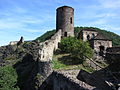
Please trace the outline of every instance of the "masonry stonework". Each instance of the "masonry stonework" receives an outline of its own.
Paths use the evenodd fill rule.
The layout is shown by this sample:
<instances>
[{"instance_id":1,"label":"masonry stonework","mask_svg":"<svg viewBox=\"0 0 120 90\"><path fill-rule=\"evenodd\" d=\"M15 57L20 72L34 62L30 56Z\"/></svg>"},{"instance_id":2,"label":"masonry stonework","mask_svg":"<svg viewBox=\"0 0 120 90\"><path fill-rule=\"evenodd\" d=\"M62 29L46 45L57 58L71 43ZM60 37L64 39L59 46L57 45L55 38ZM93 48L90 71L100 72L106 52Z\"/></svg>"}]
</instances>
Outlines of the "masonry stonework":
<instances>
[{"instance_id":1,"label":"masonry stonework","mask_svg":"<svg viewBox=\"0 0 120 90\"><path fill-rule=\"evenodd\" d=\"M74 9L71 7L67 6L63 6L58 8L57 9L56 22L56 30L58 31L60 28L62 31L62 37L65 37L72 36L73 38L74 34Z\"/></svg>"}]
</instances>

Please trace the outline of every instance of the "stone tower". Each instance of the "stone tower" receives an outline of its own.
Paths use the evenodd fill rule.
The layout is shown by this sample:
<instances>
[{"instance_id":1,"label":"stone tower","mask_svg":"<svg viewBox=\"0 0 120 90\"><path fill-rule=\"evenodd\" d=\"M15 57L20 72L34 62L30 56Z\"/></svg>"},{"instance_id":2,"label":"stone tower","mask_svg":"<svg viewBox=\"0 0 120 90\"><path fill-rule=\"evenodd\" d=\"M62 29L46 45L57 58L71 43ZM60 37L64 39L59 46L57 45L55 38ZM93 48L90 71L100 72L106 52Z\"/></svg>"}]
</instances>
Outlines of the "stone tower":
<instances>
[{"instance_id":1,"label":"stone tower","mask_svg":"<svg viewBox=\"0 0 120 90\"><path fill-rule=\"evenodd\" d=\"M65 37L72 36L73 38L74 34L74 9L71 7L67 6L63 6L58 8L57 9L56 22L56 30L58 31L60 28L62 31L62 37Z\"/></svg>"}]
</instances>

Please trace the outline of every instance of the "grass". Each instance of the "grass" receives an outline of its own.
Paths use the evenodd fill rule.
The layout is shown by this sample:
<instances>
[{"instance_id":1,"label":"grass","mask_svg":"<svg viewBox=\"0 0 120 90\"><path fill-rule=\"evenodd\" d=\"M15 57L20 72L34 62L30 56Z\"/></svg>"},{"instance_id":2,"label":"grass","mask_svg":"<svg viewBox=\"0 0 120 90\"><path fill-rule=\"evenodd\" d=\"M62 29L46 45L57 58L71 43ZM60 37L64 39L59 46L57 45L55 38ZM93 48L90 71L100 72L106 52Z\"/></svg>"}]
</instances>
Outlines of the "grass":
<instances>
[{"instance_id":1,"label":"grass","mask_svg":"<svg viewBox=\"0 0 120 90\"><path fill-rule=\"evenodd\" d=\"M80 63L74 64L76 63L71 64L70 62L75 62L73 61L75 60L72 61L72 58L69 57L69 54L57 54L59 55L54 55L53 57L52 64L53 64L52 68L55 70L64 70L62 69L66 70L75 69L80 69L78 70L82 69L88 72L92 72L95 70L91 68L90 68L86 62L82 63ZM63 59L63 57L67 57L68 55L68 58ZM63 62L61 59L61 58L64 60ZM66 59L66 60L65 61L65 59ZM68 61L69 60L69 63ZM67 63L66 64L66 62L67 62Z\"/></svg>"}]
</instances>

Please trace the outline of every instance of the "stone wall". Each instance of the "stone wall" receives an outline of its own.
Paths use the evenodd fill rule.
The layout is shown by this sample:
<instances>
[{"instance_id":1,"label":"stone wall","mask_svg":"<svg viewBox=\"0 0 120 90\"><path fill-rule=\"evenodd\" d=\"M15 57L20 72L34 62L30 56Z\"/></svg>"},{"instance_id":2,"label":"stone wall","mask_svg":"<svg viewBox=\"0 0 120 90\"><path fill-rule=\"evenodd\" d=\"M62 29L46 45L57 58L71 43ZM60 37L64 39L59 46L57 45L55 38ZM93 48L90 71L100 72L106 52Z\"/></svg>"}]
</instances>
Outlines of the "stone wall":
<instances>
[{"instance_id":1,"label":"stone wall","mask_svg":"<svg viewBox=\"0 0 120 90\"><path fill-rule=\"evenodd\" d=\"M111 48L107 48L107 50L106 51L110 53L120 53L120 47L113 47Z\"/></svg>"},{"instance_id":2,"label":"stone wall","mask_svg":"<svg viewBox=\"0 0 120 90\"><path fill-rule=\"evenodd\" d=\"M15 45L19 42L17 41L12 41L8 44L11 45Z\"/></svg>"},{"instance_id":3,"label":"stone wall","mask_svg":"<svg viewBox=\"0 0 120 90\"><path fill-rule=\"evenodd\" d=\"M39 50L39 60L41 61L45 61L43 62L48 61L52 61L52 58L54 50L56 50L58 47L58 45L61 40L61 30L59 30L56 34L51 37L51 39L45 41L45 42L39 44L43 47L41 48L43 49Z\"/></svg>"},{"instance_id":4,"label":"stone wall","mask_svg":"<svg viewBox=\"0 0 120 90\"><path fill-rule=\"evenodd\" d=\"M61 40L61 30L60 30L56 32L55 35L52 36L51 39L44 41L46 42L40 43L40 46L43 48L39 49L38 54L38 66L39 68L38 69L39 73L43 75L45 77L50 76L48 75L52 72L51 63L54 51L55 50L58 48L58 45Z\"/></svg>"},{"instance_id":5,"label":"stone wall","mask_svg":"<svg viewBox=\"0 0 120 90\"><path fill-rule=\"evenodd\" d=\"M106 50L108 47L112 47L112 41L107 40L109 41L103 40L94 40L94 49L96 52L100 52L100 50L99 46L104 46L104 50Z\"/></svg>"},{"instance_id":6,"label":"stone wall","mask_svg":"<svg viewBox=\"0 0 120 90\"><path fill-rule=\"evenodd\" d=\"M116 61L116 63L120 62L120 47L110 47L112 48L107 48L106 53L106 57L105 57L108 61L112 63L114 60L114 64Z\"/></svg>"},{"instance_id":7,"label":"stone wall","mask_svg":"<svg viewBox=\"0 0 120 90\"><path fill-rule=\"evenodd\" d=\"M64 70L60 71L53 71L53 73L48 77L44 83L46 84L43 84L40 88L40 90L98 90L94 87L89 85L84 82L81 81L77 79L77 76L79 72L79 70Z\"/></svg>"},{"instance_id":8,"label":"stone wall","mask_svg":"<svg viewBox=\"0 0 120 90\"><path fill-rule=\"evenodd\" d=\"M54 75L52 76L54 76L53 81L53 90L94 90L92 89L96 90L94 89L96 88L89 85L84 82L78 80L78 79L70 77L67 73L65 76L65 74L58 72L53 72Z\"/></svg>"},{"instance_id":9,"label":"stone wall","mask_svg":"<svg viewBox=\"0 0 120 90\"><path fill-rule=\"evenodd\" d=\"M83 41L87 41L88 39L89 36L89 40L95 37L96 35L97 37L98 32L94 31L86 31L83 30L82 34L83 33L82 37Z\"/></svg>"}]
</instances>

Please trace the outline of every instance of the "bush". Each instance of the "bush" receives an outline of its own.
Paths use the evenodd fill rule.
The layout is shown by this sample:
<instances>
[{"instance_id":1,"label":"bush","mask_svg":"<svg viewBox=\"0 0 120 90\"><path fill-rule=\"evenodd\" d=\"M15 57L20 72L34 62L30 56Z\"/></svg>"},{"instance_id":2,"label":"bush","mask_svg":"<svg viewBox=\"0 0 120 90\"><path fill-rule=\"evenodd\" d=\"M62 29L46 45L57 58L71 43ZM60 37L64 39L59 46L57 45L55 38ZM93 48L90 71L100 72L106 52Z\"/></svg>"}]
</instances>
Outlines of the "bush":
<instances>
[{"instance_id":1,"label":"bush","mask_svg":"<svg viewBox=\"0 0 120 90\"><path fill-rule=\"evenodd\" d=\"M92 50L87 42L83 42L82 40L79 40L73 37L66 37L68 38L64 38L61 40L60 47L61 51L65 53L70 53L70 55L74 57L82 60L83 61L84 61L86 57L91 58L93 55L93 50Z\"/></svg>"},{"instance_id":2,"label":"bush","mask_svg":"<svg viewBox=\"0 0 120 90\"><path fill-rule=\"evenodd\" d=\"M19 90L19 88L17 87L15 87L17 80L17 75L13 67L11 66L3 66L5 67L0 67L0 90Z\"/></svg>"}]
</instances>

